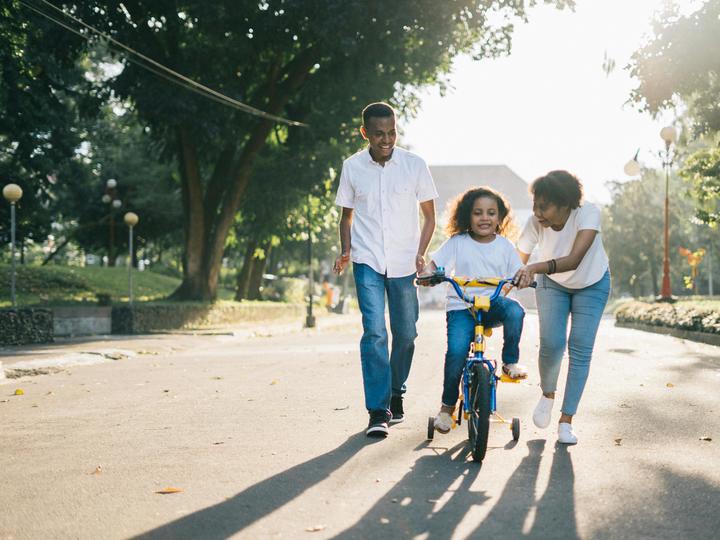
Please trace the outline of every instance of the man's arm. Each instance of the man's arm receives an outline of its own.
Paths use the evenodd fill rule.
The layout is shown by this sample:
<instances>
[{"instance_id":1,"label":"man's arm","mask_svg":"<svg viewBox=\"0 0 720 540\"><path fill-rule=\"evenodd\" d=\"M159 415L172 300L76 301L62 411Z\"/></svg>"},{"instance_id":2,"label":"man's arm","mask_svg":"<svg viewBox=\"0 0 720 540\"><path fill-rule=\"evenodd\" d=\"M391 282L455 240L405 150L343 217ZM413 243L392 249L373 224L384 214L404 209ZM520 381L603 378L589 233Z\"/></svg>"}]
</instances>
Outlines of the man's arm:
<instances>
[{"instance_id":1,"label":"man's arm","mask_svg":"<svg viewBox=\"0 0 720 540\"><path fill-rule=\"evenodd\" d=\"M336 259L333 269L336 274L341 274L344 269L350 261L351 239L351 230L353 210L352 208L343 207L339 224L339 228L341 248L341 253Z\"/></svg>"},{"instance_id":2,"label":"man's arm","mask_svg":"<svg viewBox=\"0 0 720 540\"><path fill-rule=\"evenodd\" d=\"M415 262L416 264L416 270L418 273L422 272L425 267L425 254L434 232L436 224L435 217L435 209L434 200L431 199L420 203L420 208L423 215L423 222L418 249Z\"/></svg>"}]
</instances>

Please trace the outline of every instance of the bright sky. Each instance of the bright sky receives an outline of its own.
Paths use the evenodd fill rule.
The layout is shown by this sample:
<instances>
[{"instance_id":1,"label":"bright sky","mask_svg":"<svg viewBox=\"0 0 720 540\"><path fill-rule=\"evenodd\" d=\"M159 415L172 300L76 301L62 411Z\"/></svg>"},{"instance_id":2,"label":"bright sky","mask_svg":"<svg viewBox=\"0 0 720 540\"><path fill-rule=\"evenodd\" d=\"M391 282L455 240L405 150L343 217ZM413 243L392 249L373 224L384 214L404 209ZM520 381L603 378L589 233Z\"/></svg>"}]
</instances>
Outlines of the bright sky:
<instances>
[{"instance_id":1,"label":"bright sky","mask_svg":"<svg viewBox=\"0 0 720 540\"><path fill-rule=\"evenodd\" d=\"M404 136L401 143L417 152L431 165L462 164L506 164L528 182L552 169L563 168L576 173L584 183L588 198L598 202L609 202L609 193L604 184L610 180L624 180L623 167L640 147L639 161L649 164L659 163L655 153L664 146L658 131L673 120L671 112L654 119L626 102L635 84L625 68L632 54L650 34L653 13L662 7L664 0L578 0L575 11L559 11L552 7L540 6L530 11L528 24L518 25L515 30L511 55L502 59L476 62L464 56L455 62L450 81L454 88L443 99L436 90L426 93L418 117L403 126ZM615 69L608 77L603 70L604 53L617 62ZM685 0L679 3L686 12L698 2Z\"/></svg>"}]
</instances>

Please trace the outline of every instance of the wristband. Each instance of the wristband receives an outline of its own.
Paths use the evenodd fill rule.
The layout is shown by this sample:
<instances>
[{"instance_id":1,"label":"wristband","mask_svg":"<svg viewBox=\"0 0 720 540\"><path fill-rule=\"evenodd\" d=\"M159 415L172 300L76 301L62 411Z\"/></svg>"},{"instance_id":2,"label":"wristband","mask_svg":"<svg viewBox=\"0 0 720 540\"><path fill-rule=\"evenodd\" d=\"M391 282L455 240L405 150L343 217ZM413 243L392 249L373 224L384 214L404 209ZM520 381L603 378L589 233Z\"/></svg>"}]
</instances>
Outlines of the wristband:
<instances>
[{"instance_id":1,"label":"wristband","mask_svg":"<svg viewBox=\"0 0 720 540\"><path fill-rule=\"evenodd\" d=\"M555 259L551 259L547 264L548 264L548 268L547 275L555 273L556 269L556 261Z\"/></svg>"}]
</instances>

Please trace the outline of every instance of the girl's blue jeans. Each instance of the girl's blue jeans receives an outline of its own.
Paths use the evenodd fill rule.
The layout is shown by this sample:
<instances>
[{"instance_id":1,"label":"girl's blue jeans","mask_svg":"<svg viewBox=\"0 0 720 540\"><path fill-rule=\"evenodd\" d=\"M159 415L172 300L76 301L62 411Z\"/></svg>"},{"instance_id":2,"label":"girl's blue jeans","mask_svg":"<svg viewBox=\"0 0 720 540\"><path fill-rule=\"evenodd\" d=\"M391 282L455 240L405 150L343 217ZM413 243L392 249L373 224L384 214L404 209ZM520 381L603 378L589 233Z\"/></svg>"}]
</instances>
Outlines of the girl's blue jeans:
<instances>
[{"instance_id":1,"label":"girl's blue jeans","mask_svg":"<svg viewBox=\"0 0 720 540\"><path fill-rule=\"evenodd\" d=\"M367 265L353 262L353 269L359 306L362 314L363 334L360 343L360 349L366 408L370 411L377 410L388 410L391 395L402 395L405 391L414 351L414 341L417 335L416 328L419 312L417 289L414 283L415 274L398 278L387 278L384 274L380 274ZM388 352L388 335L385 319L385 302L386 294L392 337L392 350Z\"/></svg>"},{"instance_id":2,"label":"girl's blue jeans","mask_svg":"<svg viewBox=\"0 0 720 540\"><path fill-rule=\"evenodd\" d=\"M474 340L474 329L476 321L468 309L448 311L446 315L447 325L447 350L445 358L442 404L453 408L459 398L459 384L471 344ZM493 302L489 311L485 313L483 319L485 327L493 328L503 326L504 342L502 352L502 360L504 364L518 363L519 357L519 343L522 331L525 312L519 303L512 299L500 296Z\"/></svg>"},{"instance_id":3,"label":"girl's blue jeans","mask_svg":"<svg viewBox=\"0 0 720 540\"><path fill-rule=\"evenodd\" d=\"M538 275L536 293L540 332L539 367L542 392L547 393L555 392L563 355L567 345L569 364L565 392L561 412L568 415L575 415L588 377L592 353L599 324L608 299L610 288L610 275L608 271L597 283L581 289L568 289L558 284L545 275ZM570 330L568 338L568 319L570 319Z\"/></svg>"}]
</instances>

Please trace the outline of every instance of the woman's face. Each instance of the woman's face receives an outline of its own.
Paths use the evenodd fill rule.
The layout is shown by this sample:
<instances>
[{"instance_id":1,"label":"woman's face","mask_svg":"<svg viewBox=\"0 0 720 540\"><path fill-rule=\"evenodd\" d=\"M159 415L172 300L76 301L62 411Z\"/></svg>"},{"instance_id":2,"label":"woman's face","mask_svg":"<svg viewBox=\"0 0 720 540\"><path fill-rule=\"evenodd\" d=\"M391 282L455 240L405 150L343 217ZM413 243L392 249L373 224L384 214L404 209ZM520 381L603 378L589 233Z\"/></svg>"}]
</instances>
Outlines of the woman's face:
<instances>
[{"instance_id":1,"label":"woman's face","mask_svg":"<svg viewBox=\"0 0 720 540\"><path fill-rule=\"evenodd\" d=\"M542 198L535 198L533 205L533 212L541 226L545 227L560 226L564 225L569 215L569 208L564 206L558 206L554 203L546 201Z\"/></svg>"}]
</instances>

